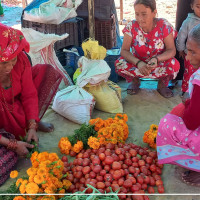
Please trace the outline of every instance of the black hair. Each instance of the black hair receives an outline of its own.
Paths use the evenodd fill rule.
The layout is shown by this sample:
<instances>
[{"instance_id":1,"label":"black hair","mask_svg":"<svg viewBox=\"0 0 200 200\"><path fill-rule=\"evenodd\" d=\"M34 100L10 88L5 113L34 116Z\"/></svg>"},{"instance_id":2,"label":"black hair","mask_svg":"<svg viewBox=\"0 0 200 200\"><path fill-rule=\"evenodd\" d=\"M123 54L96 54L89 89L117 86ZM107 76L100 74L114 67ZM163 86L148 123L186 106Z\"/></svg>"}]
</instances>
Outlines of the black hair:
<instances>
[{"instance_id":1,"label":"black hair","mask_svg":"<svg viewBox=\"0 0 200 200\"><path fill-rule=\"evenodd\" d=\"M135 0L134 5L134 6L138 4L141 4L145 5L145 6L150 8L152 12L155 10L156 10L156 1L154 0Z\"/></svg>"},{"instance_id":2,"label":"black hair","mask_svg":"<svg viewBox=\"0 0 200 200\"><path fill-rule=\"evenodd\" d=\"M200 24L196 25L189 33L189 38L193 39L198 45L199 47L200 45Z\"/></svg>"}]
</instances>

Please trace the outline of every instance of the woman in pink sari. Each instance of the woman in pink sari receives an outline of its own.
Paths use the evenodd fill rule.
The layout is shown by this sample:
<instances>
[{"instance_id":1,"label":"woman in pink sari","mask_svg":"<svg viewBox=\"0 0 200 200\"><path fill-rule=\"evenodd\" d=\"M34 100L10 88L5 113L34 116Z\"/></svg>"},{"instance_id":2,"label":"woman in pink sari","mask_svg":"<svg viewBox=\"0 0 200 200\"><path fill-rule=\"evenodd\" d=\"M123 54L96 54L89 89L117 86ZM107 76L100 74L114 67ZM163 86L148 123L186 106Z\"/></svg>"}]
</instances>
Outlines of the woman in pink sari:
<instances>
[{"instance_id":1,"label":"woman in pink sari","mask_svg":"<svg viewBox=\"0 0 200 200\"><path fill-rule=\"evenodd\" d=\"M191 77L189 83L189 94L190 98L185 101L181 104L176 107L160 121L157 138L157 144L158 160L160 164L175 164L188 169L182 176L183 181L190 184L200 186L200 67L200 25L198 25L193 28L189 34L187 42L187 47L188 51L187 58L193 66L197 70Z\"/></svg>"},{"instance_id":2,"label":"woman in pink sari","mask_svg":"<svg viewBox=\"0 0 200 200\"><path fill-rule=\"evenodd\" d=\"M28 152L28 148L33 148L33 146L28 143L32 140L38 143L37 129L48 132L53 131L54 128L52 124L44 123L40 121L48 107L62 79L60 74L50 65L37 65L32 68L30 62L25 52L29 52L29 45L21 32L21 31L8 27L0 23L0 185L4 183L9 176L9 174L17 162L17 156L25 157ZM20 136L22 137L26 136L27 142L19 141Z\"/></svg>"}]
</instances>

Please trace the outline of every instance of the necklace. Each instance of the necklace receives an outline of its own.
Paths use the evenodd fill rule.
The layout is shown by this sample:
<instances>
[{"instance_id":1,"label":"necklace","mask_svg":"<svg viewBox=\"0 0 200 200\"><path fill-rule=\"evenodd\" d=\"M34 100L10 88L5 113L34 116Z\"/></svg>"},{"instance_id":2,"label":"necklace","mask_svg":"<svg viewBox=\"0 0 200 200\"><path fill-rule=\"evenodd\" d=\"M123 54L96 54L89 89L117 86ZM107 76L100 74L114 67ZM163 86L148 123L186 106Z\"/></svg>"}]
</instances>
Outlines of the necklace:
<instances>
[{"instance_id":1,"label":"necklace","mask_svg":"<svg viewBox=\"0 0 200 200\"><path fill-rule=\"evenodd\" d=\"M10 106L7 102L5 98L4 93L2 86L1 87L1 93L3 98L3 102L0 98L1 103L5 105L6 108L10 113L13 112L14 108L14 95L12 83L13 79L12 81L12 74L10 74L11 87L10 85L11 89L12 95L12 105ZM10 107L12 108L9 108Z\"/></svg>"}]
</instances>

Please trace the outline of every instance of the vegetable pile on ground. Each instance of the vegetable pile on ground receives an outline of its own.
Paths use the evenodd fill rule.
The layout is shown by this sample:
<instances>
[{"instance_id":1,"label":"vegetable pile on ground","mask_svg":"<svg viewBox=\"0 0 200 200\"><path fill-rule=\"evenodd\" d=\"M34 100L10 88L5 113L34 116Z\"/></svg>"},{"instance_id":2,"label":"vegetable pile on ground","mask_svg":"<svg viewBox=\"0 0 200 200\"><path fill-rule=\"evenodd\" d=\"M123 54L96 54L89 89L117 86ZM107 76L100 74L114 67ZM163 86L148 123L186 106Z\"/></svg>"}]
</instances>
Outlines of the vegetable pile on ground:
<instances>
[{"instance_id":1,"label":"vegetable pile on ground","mask_svg":"<svg viewBox=\"0 0 200 200\"><path fill-rule=\"evenodd\" d=\"M120 143L124 143L128 137L129 132L127 123L128 119L127 115L125 114L115 114L117 115L113 118L109 118L105 120L104 120L100 118L92 119L89 121L89 125L85 124L81 125L80 129L75 130L75 134L72 136L66 137L62 137L59 142L58 146L60 149L61 153L68 155L74 156L78 153L83 149L91 148L94 149L99 149L100 145L105 145L109 143L115 144Z\"/></svg>"},{"instance_id":2,"label":"vegetable pile on ground","mask_svg":"<svg viewBox=\"0 0 200 200\"><path fill-rule=\"evenodd\" d=\"M78 154L73 162L69 163L67 161L67 157L63 156L64 167L63 171L67 173L68 172L67 180L68 180L73 184L69 187L68 192L74 193L78 191L83 191L87 188L87 184L91 185L96 188L102 193L114 191L118 191L119 194L127 194L139 193L144 194L147 190L149 194L150 193L155 193L155 189L154 186L157 186L157 191L160 193L164 193L164 189L163 182L161 178L162 171L163 165L158 164L157 155L156 151L151 151L147 148L143 148L134 144L123 144L121 143L117 144L107 143L109 144L103 145L98 149L91 149L83 150ZM122 199L135 199L139 198L138 196L129 197L126 195L120 195L119 198ZM85 192L89 194L93 192L92 188L88 188ZM139 196L142 198L147 199L147 196Z\"/></svg>"}]
</instances>

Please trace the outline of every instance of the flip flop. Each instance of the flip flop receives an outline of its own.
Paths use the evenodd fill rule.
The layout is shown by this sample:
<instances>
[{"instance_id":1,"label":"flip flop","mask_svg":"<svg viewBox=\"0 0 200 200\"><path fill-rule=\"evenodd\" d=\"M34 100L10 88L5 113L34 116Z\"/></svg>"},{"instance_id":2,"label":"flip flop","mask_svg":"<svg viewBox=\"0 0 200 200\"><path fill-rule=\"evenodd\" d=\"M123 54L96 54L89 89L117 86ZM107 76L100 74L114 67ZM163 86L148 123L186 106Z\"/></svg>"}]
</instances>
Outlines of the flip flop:
<instances>
[{"instance_id":1,"label":"flip flop","mask_svg":"<svg viewBox=\"0 0 200 200\"><path fill-rule=\"evenodd\" d=\"M186 170L183 174L182 172L182 181L187 184L190 185L198 187L200 187L200 183L198 184L199 183L194 183L189 181L184 178L188 176L192 173L193 173L193 171L189 170L187 172ZM199 172L194 172L196 173L197 173ZM200 178L199 179L200 181Z\"/></svg>"},{"instance_id":2,"label":"flip flop","mask_svg":"<svg viewBox=\"0 0 200 200\"><path fill-rule=\"evenodd\" d=\"M169 89L173 90L178 83L178 80L174 81L176 82L171 81L169 82L168 87Z\"/></svg>"},{"instance_id":3,"label":"flip flop","mask_svg":"<svg viewBox=\"0 0 200 200\"><path fill-rule=\"evenodd\" d=\"M161 88L156 90L160 93L160 95L166 98L170 98L174 96L173 92L168 88L166 87Z\"/></svg>"}]
</instances>

